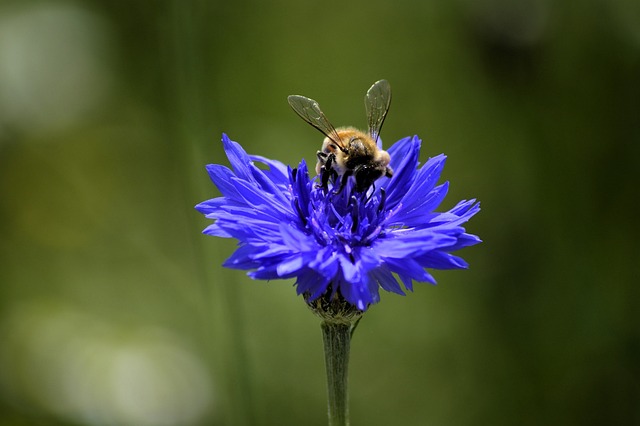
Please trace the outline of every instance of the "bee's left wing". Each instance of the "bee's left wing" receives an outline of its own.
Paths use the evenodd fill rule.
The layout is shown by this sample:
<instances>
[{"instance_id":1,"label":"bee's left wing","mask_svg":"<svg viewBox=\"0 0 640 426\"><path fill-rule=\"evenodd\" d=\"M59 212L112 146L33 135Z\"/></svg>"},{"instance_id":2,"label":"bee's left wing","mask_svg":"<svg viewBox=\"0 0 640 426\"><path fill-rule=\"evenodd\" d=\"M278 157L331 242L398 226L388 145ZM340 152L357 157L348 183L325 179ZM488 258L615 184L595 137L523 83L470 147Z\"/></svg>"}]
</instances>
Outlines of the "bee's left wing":
<instances>
[{"instance_id":1,"label":"bee's left wing","mask_svg":"<svg viewBox=\"0 0 640 426\"><path fill-rule=\"evenodd\" d=\"M288 101L293 110L305 121L317 129L334 142L340 149L344 149L340 138L332 124L328 120L320 108L318 103L314 100L300 95L288 95Z\"/></svg>"},{"instance_id":2,"label":"bee's left wing","mask_svg":"<svg viewBox=\"0 0 640 426\"><path fill-rule=\"evenodd\" d=\"M389 109L391 101L391 91L389 83L385 80L379 80L371 86L371 87L367 92L365 98L365 102L368 124L369 135L378 143L378 138L383 124Z\"/></svg>"}]
</instances>

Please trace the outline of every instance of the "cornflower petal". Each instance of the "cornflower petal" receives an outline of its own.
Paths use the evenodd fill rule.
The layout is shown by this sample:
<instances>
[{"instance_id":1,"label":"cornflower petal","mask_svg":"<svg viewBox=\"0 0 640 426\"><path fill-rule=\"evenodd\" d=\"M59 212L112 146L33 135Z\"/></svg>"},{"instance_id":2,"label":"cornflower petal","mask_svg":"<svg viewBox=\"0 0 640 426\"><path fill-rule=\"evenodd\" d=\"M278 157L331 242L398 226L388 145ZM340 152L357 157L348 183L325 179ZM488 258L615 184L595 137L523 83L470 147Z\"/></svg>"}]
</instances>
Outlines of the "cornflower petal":
<instances>
[{"instance_id":1,"label":"cornflower petal","mask_svg":"<svg viewBox=\"0 0 640 426\"><path fill-rule=\"evenodd\" d=\"M288 177L288 170L287 166L280 162L256 155L249 155L250 159L255 162L258 162L269 166L269 170L264 172L267 177L276 185L282 185L286 186L289 182Z\"/></svg>"}]
</instances>

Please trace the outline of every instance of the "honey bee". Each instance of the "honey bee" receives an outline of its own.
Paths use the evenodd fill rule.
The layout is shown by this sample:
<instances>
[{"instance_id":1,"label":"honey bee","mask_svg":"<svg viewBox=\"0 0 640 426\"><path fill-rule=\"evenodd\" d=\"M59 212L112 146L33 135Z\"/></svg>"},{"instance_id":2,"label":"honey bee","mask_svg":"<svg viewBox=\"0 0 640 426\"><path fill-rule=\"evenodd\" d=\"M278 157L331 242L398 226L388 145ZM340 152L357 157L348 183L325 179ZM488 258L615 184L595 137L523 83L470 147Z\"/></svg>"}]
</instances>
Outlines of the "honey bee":
<instances>
[{"instance_id":1,"label":"honey bee","mask_svg":"<svg viewBox=\"0 0 640 426\"><path fill-rule=\"evenodd\" d=\"M390 84L385 80L380 80L373 84L365 95L365 105L368 123L368 132L366 133L352 127L341 127L337 129L329 122L315 100L299 95L292 95L288 97L288 102L295 112L306 122L320 131L325 137L321 150L317 151L317 158L316 173L321 176L321 186L326 189L329 180L332 176L335 183L339 180L338 194L344 188L350 176L354 176L356 191L361 192L365 191L381 176L392 177L394 171L389 167L390 157L386 151L382 150L379 141L379 135L390 106L391 98Z\"/></svg>"}]
</instances>

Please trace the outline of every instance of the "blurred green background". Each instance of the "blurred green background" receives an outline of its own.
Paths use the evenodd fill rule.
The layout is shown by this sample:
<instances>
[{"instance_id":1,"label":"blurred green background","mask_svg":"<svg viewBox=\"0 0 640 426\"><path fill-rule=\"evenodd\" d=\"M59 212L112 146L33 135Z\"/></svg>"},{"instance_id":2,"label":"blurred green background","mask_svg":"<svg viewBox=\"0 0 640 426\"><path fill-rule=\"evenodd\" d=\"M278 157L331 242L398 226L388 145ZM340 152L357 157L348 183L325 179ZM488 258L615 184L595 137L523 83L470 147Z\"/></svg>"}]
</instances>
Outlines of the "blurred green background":
<instances>
[{"instance_id":1,"label":"blurred green background","mask_svg":"<svg viewBox=\"0 0 640 426\"><path fill-rule=\"evenodd\" d=\"M236 243L200 235L207 222L192 206L217 195L204 170L205 163L227 163L219 141L223 130L250 151L296 165L302 156L312 163L322 137L291 112L285 96L300 93L318 100L335 125L365 126L363 95L372 82L386 77L395 97L382 135L386 144L416 133L423 138L422 159L444 152L450 157L443 177L453 184L443 210L464 198L480 198L484 210L467 225L485 243L461 252L471 265L470 271L435 272L439 286L419 285L406 298L387 294L364 317L353 341L350 376L352 425L640 425L640 255L637 217L640 150L640 2L633 0L557 1L545 0L363 1L147 1L140 0L24 1L0 2L0 425L326 425L324 369L319 322L296 294L291 282L253 282L241 272L221 269Z\"/></svg>"}]
</instances>

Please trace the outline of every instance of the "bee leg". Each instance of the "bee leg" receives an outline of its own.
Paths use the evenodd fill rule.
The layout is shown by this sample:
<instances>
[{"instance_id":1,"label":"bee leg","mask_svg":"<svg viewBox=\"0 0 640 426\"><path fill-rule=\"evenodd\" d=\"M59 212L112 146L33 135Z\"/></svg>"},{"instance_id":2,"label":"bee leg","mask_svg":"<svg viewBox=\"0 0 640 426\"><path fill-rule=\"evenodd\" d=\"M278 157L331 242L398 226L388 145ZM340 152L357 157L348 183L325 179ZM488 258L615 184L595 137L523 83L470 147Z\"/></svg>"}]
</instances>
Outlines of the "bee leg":
<instances>
[{"instance_id":1,"label":"bee leg","mask_svg":"<svg viewBox=\"0 0 640 426\"><path fill-rule=\"evenodd\" d=\"M326 192L328 188L328 182L331 176L331 170L327 169L326 166L322 166L321 171L321 183L319 186L321 189L322 187L326 194Z\"/></svg>"},{"instance_id":2,"label":"bee leg","mask_svg":"<svg viewBox=\"0 0 640 426\"><path fill-rule=\"evenodd\" d=\"M329 155L329 154L326 153L322 151L317 151L316 155L317 155L318 162L322 165L324 165L326 162Z\"/></svg>"},{"instance_id":3,"label":"bee leg","mask_svg":"<svg viewBox=\"0 0 640 426\"><path fill-rule=\"evenodd\" d=\"M342 175L340 182L340 185L337 191L334 191L334 194L338 194L342 192L348 181L348 179L352 174L353 172L349 170Z\"/></svg>"},{"instance_id":4,"label":"bee leg","mask_svg":"<svg viewBox=\"0 0 640 426\"><path fill-rule=\"evenodd\" d=\"M329 154L319 151L318 150L317 156L321 164L323 164L321 171L321 187L326 190L328 187L328 183L329 179L333 173L332 165L335 158L335 154Z\"/></svg>"},{"instance_id":5,"label":"bee leg","mask_svg":"<svg viewBox=\"0 0 640 426\"><path fill-rule=\"evenodd\" d=\"M372 182L371 187L372 190L371 191L367 197L365 201L365 202L369 202L371 198L375 192L376 189L375 182Z\"/></svg>"}]
</instances>

